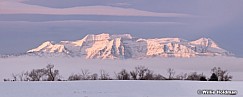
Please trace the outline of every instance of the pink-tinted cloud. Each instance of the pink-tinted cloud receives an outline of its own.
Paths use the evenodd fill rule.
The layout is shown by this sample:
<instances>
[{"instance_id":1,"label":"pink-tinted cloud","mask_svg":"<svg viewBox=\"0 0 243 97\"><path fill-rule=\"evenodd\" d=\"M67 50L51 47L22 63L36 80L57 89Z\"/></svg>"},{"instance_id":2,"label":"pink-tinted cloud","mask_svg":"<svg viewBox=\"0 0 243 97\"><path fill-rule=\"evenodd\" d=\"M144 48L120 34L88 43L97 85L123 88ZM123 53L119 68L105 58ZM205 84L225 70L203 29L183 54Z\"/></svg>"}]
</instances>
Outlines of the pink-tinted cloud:
<instances>
[{"instance_id":1,"label":"pink-tinted cloud","mask_svg":"<svg viewBox=\"0 0 243 97\"><path fill-rule=\"evenodd\" d=\"M9 1L3 0L4 1L0 2L0 14L46 14L65 15L75 15L73 14L82 15L103 15L122 16L143 16L162 17L190 17L193 15L178 13L162 13L154 12L139 10L131 8L125 8L106 6L86 6L67 8L52 8L34 5L30 5L19 2L12 2L15 1L20 1L18 0ZM21 1L23 0L19 0Z\"/></svg>"}]
</instances>

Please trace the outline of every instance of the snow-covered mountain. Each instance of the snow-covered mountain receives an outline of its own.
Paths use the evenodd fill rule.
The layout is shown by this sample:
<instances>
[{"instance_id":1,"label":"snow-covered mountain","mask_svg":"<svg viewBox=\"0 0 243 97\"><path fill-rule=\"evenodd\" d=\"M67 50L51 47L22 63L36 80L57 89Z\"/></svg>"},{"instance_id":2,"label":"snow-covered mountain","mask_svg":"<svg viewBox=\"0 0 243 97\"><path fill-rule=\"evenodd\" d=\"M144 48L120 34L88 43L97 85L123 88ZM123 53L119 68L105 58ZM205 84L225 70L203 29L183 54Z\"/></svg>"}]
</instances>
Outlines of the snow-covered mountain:
<instances>
[{"instance_id":1,"label":"snow-covered mountain","mask_svg":"<svg viewBox=\"0 0 243 97\"><path fill-rule=\"evenodd\" d=\"M104 33L99 35L90 34L84 37L83 39L75 41L62 41L58 43L54 43L49 41L45 42L38 47L31 50L27 51L28 53L43 54L57 54L77 56L84 56L91 59L95 58L106 59L121 59L136 58L153 57L157 56L166 57L183 57L206 56L226 56L231 55L229 52L221 48L212 40L208 38L201 38L197 40L193 41L188 41L183 39L177 38L161 38L149 39L135 38L130 35L131 34L112 35Z\"/></svg>"}]
</instances>

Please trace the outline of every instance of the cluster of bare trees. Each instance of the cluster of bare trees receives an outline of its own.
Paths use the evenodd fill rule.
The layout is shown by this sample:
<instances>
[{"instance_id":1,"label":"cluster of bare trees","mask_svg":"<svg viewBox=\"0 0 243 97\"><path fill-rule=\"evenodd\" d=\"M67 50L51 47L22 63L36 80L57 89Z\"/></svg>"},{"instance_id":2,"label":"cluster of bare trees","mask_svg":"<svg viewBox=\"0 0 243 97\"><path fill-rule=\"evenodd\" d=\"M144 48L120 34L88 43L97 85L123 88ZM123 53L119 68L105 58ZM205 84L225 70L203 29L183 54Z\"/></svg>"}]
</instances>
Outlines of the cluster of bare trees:
<instances>
[{"instance_id":1,"label":"cluster of bare trees","mask_svg":"<svg viewBox=\"0 0 243 97\"><path fill-rule=\"evenodd\" d=\"M139 66L134 68L136 69L129 72L124 69L119 72L120 73L115 73L117 81L118 80L164 80L165 78L165 77L159 74L155 74L154 72L149 69L144 67L145 66Z\"/></svg>"},{"instance_id":2,"label":"cluster of bare trees","mask_svg":"<svg viewBox=\"0 0 243 97\"><path fill-rule=\"evenodd\" d=\"M81 73L82 74L72 74L71 77L70 75L68 79L69 81L78 80L98 80L98 74L94 73L95 74L91 74L88 70L83 70L82 68ZM103 69L101 72L104 73ZM110 76L105 76L108 77Z\"/></svg>"},{"instance_id":3,"label":"cluster of bare trees","mask_svg":"<svg viewBox=\"0 0 243 97\"><path fill-rule=\"evenodd\" d=\"M113 73L115 74L115 77L110 77L110 74L107 72L103 70L100 71L100 74L95 74L97 73L92 74L87 70L83 70L82 68L81 73L82 74L71 74L73 75L69 76L68 80L70 81L77 80L163 80L167 79L163 76L162 75L153 73L154 72L147 68L146 68L143 66L137 66L139 67L135 67L135 70L129 71L128 71L124 69L117 73Z\"/></svg>"},{"instance_id":4,"label":"cluster of bare trees","mask_svg":"<svg viewBox=\"0 0 243 97\"><path fill-rule=\"evenodd\" d=\"M211 68L212 74L209 80L210 81L230 81L232 78L232 76L228 74L227 70L223 70L219 67L214 67L212 70Z\"/></svg>"},{"instance_id":5,"label":"cluster of bare trees","mask_svg":"<svg viewBox=\"0 0 243 97\"><path fill-rule=\"evenodd\" d=\"M212 71L212 75L210 78L206 78L206 77L202 72L201 74L196 72L187 73L183 73L176 75L175 75L176 73L174 69L170 68L167 71L168 76L166 77L160 74L157 74L155 73L151 70L143 66L139 66L134 69L135 70L128 71L125 69L124 69L117 73L115 73L115 77L110 77L109 73L102 70L100 71L100 75L96 74L92 74L87 70L81 70L81 74L74 74L70 76L68 80L70 81L77 80L189 80L208 81L230 81L232 78L232 76L228 74L227 70L223 70L219 67L215 67L210 71Z\"/></svg>"},{"instance_id":6,"label":"cluster of bare trees","mask_svg":"<svg viewBox=\"0 0 243 97\"><path fill-rule=\"evenodd\" d=\"M188 74L187 73L183 73L176 76L174 76L175 72L173 69L169 68L167 72L168 72L169 78L168 76L168 80L193 80L208 81L231 81L232 78L234 78L230 75L229 74L227 70L224 70L219 67L213 67L215 68L211 69L212 76L211 74L210 78L206 78L206 77L203 73L199 74L196 72L192 72Z\"/></svg>"},{"instance_id":7,"label":"cluster of bare trees","mask_svg":"<svg viewBox=\"0 0 243 97\"><path fill-rule=\"evenodd\" d=\"M54 69L54 65L47 65L46 68L38 69L34 69L29 72L27 71L28 72L23 72L19 74L12 74L13 79L9 80L11 79L4 79L4 81L57 81L62 79L60 79L59 70L54 70L53 67Z\"/></svg>"},{"instance_id":8,"label":"cluster of bare trees","mask_svg":"<svg viewBox=\"0 0 243 97\"><path fill-rule=\"evenodd\" d=\"M54 65L47 65L46 68L40 69L33 69L32 71L28 72L23 72L19 74L14 74L12 75L13 79L4 79L4 81L66 81L85 80L187 80L214 81L230 81L232 78L232 76L228 74L227 70L223 70L219 67L215 67L211 70L212 74L210 78L206 78L206 76L202 74L204 73L199 74L196 72L187 73L183 73L176 75L175 76L176 73L174 69L170 68L167 71L167 77L163 76L164 75L154 73L153 71L143 66L136 66L134 70L128 71L124 69L117 73L114 73L116 77L111 77L109 73L104 70L101 70L99 74L95 73L92 73L87 70L81 69L81 72L78 74L71 74L68 78L67 80L62 80L60 75L59 74L59 70L54 70Z\"/></svg>"}]
</instances>

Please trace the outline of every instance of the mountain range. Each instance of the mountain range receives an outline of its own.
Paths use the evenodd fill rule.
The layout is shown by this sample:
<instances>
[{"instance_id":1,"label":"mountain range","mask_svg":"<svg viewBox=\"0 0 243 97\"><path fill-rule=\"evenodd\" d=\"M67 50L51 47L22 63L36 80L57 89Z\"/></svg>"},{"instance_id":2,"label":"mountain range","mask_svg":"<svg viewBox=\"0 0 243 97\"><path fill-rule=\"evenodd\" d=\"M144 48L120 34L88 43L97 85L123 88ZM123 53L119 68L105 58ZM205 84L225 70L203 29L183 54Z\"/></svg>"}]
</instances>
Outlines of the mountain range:
<instances>
[{"instance_id":1,"label":"mountain range","mask_svg":"<svg viewBox=\"0 0 243 97\"><path fill-rule=\"evenodd\" d=\"M55 43L51 41L46 41L36 48L27 51L28 54L35 54L48 56L49 55L62 55L79 56L83 56L89 59L93 59L97 58L102 59L126 59L133 58L137 59L149 57L186 57L191 58L189 57L204 56L228 56L233 55L229 52L219 47L212 39L206 38L201 38L197 40L193 41L188 41L184 39L178 38L160 38L146 39L134 37L129 34L112 35L104 33L95 35L93 34L86 35L83 39L74 41L60 41L59 43Z\"/></svg>"}]
</instances>

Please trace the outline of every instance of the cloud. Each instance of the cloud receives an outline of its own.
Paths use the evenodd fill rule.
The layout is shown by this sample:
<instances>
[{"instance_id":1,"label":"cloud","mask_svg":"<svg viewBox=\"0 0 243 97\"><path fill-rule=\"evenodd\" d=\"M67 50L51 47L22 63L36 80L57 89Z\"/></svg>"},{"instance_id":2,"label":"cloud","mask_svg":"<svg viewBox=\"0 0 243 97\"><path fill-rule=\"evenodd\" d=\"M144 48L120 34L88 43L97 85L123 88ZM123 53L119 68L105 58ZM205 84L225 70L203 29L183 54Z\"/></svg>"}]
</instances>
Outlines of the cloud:
<instances>
[{"instance_id":1,"label":"cloud","mask_svg":"<svg viewBox=\"0 0 243 97\"><path fill-rule=\"evenodd\" d=\"M0 2L21 2L26 1L28 0L0 0Z\"/></svg>"},{"instance_id":2,"label":"cloud","mask_svg":"<svg viewBox=\"0 0 243 97\"><path fill-rule=\"evenodd\" d=\"M35 5L30 5L18 2L12 2L3 0L5 1L1 2L0 3L0 14L43 14L62 15L102 15L121 16L141 16L160 17L191 17L193 16L189 14L177 13L162 13L146 11L130 8L124 8L108 6L83 6L79 7L63 8L52 8ZM16 1L20 1L18 0L13 0ZM23 0L19 0L21 1Z\"/></svg>"},{"instance_id":3,"label":"cloud","mask_svg":"<svg viewBox=\"0 0 243 97\"><path fill-rule=\"evenodd\" d=\"M14 24L12 23L18 24L16 23L23 24L40 24L47 23L47 24L52 23L56 23L60 24L58 23L62 24L60 23L67 24L78 24L82 23L86 24L88 23L92 23L99 24L97 23L104 24L144 24L144 25L148 24L151 25L149 24L164 25L186 25L186 23L176 22L144 22L128 21L100 21L84 20L63 20L61 21L46 21L38 22L22 21L0 21L0 25L3 24Z\"/></svg>"},{"instance_id":4,"label":"cloud","mask_svg":"<svg viewBox=\"0 0 243 97\"><path fill-rule=\"evenodd\" d=\"M110 5L113 6L127 6L132 5L126 2L119 2L121 3L115 3Z\"/></svg>"}]
</instances>

